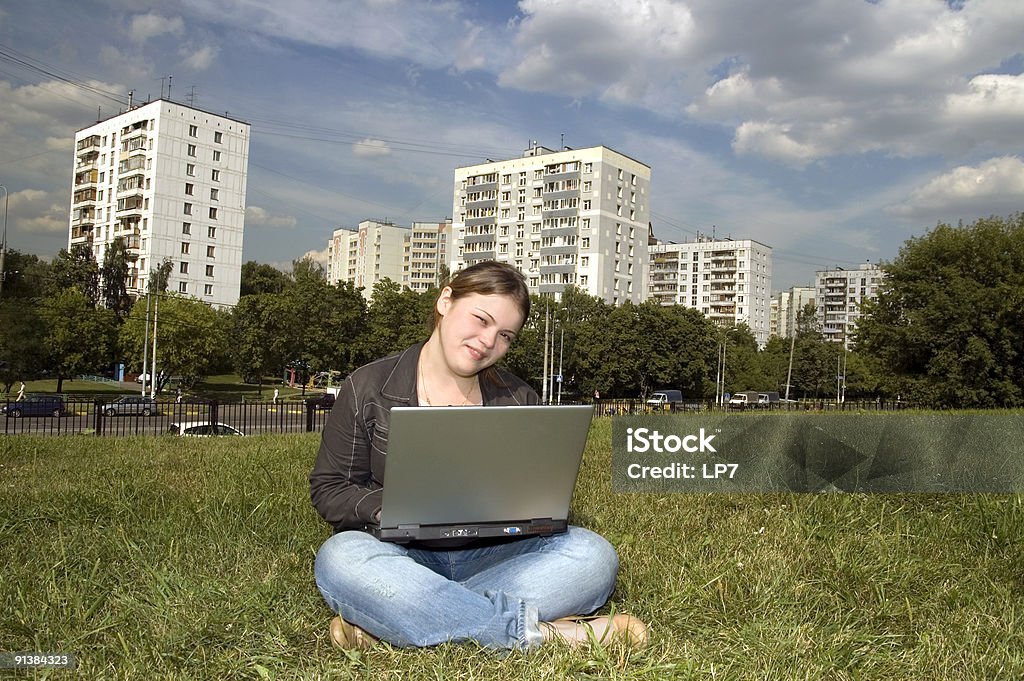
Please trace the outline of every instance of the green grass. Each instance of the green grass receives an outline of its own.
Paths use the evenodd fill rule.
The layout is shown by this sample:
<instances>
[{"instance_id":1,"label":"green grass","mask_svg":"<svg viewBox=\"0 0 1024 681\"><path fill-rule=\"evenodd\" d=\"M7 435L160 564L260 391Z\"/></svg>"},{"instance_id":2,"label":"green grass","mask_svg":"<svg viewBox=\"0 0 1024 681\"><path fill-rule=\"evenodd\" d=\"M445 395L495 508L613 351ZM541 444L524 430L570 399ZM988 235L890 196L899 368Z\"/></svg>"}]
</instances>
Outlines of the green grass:
<instances>
[{"instance_id":1,"label":"green grass","mask_svg":"<svg viewBox=\"0 0 1024 681\"><path fill-rule=\"evenodd\" d=\"M0 437L0 650L73 651L80 660L76 678L201 679L595 679L599 678L832 679L987 679L1024 677L1024 498L1016 496L916 495L614 495L610 489L610 419L596 420L574 502L574 520L607 536L618 549L622 566L613 606L644 618L652 628L653 644L643 651L542 649L532 654L502 656L465 644L410 651L380 646L368 652L344 654L332 649L326 632L330 614L312 580L313 555L329 531L309 504L306 478L319 440L316 435L268 436L222 440L146 438ZM35 678L70 678L68 671L54 670Z\"/></svg>"}]
</instances>

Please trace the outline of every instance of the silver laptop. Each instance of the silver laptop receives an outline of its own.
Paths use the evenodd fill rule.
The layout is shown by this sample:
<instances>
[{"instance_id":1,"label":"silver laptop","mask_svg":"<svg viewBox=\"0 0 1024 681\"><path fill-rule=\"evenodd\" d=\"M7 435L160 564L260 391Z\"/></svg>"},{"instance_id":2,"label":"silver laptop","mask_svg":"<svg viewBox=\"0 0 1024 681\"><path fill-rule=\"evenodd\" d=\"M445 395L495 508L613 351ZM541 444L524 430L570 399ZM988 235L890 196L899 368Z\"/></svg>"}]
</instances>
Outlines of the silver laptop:
<instances>
[{"instance_id":1,"label":"silver laptop","mask_svg":"<svg viewBox=\"0 0 1024 681\"><path fill-rule=\"evenodd\" d=\"M566 531L568 511L592 417L592 405L572 406L410 407L392 407L380 526L373 531L382 540L398 542L546 535Z\"/></svg>"}]
</instances>

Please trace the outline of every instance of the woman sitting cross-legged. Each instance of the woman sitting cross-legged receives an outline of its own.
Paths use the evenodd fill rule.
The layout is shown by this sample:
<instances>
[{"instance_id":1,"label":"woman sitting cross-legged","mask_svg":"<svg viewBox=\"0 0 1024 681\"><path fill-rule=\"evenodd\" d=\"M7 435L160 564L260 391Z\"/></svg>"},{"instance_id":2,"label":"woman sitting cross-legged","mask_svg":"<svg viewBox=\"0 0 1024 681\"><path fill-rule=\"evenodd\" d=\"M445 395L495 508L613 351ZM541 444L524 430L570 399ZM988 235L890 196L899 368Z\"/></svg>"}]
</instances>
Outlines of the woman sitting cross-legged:
<instances>
[{"instance_id":1,"label":"woman sitting cross-legged","mask_svg":"<svg viewBox=\"0 0 1024 681\"><path fill-rule=\"evenodd\" d=\"M488 260L461 271L441 292L435 303L434 328L426 341L357 369L344 382L325 426L318 455L310 479L312 504L336 532L322 544L315 561L316 583L328 605L337 614L330 626L331 639L338 647L370 647L379 639L400 647L429 646L447 642L472 641L492 649L530 649L550 640L576 644L593 640L641 645L647 641L646 626L630 615L583 617L604 605L614 589L619 560L613 547L597 533L573 525L560 534L453 544L399 544L380 541L368 531L379 522L391 407L402 406L527 405L540 403L536 392L515 376L497 366L527 318L531 301L522 275L510 266Z\"/></svg>"}]
</instances>

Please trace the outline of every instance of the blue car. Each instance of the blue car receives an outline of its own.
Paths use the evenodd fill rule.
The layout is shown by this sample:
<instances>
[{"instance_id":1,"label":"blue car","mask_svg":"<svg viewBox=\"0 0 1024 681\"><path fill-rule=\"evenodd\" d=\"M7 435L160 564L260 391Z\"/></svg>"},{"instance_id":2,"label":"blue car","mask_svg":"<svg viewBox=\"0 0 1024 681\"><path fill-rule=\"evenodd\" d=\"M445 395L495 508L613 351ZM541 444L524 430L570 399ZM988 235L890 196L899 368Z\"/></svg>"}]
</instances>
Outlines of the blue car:
<instances>
[{"instance_id":1,"label":"blue car","mask_svg":"<svg viewBox=\"0 0 1024 681\"><path fill-rule=\"evenodd\" d=\"M65 412L63 397L51 395L27 395L21 401L9 402L0 408L0 413L8 417L17 418L25 416L46 416L61 417Z\"/></svg>"}]
</instances>

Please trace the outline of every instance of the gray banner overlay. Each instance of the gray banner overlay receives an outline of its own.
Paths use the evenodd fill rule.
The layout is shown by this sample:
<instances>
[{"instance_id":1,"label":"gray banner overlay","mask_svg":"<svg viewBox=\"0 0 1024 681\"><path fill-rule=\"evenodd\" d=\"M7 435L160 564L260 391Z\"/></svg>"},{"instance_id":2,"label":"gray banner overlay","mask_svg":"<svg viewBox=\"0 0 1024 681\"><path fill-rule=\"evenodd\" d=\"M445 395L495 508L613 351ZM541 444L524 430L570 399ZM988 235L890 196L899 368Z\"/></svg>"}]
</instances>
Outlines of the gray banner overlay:
<instances>
[{"instance_id":1,"label":"gray banner overlay","mask_svg":"<svg viewBox=\"0 0 1024 681\"><path fill-rule=\"evenodd\" d=\"M646 415L614 418L612 477L614 492L974 492L1011 493L1024 491L1024 415L1018 412L939 414L746 414Z\"/></svg>"}]
</instances>

